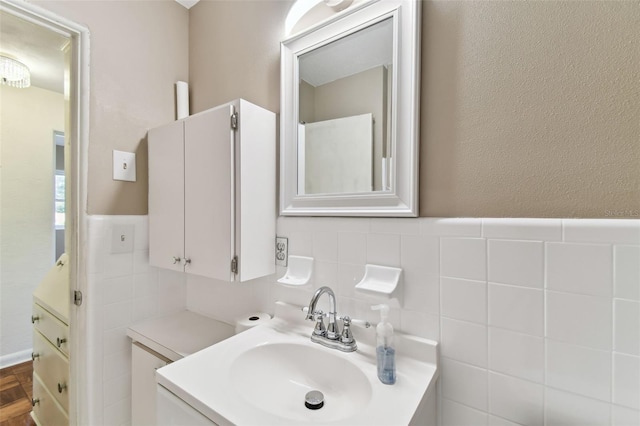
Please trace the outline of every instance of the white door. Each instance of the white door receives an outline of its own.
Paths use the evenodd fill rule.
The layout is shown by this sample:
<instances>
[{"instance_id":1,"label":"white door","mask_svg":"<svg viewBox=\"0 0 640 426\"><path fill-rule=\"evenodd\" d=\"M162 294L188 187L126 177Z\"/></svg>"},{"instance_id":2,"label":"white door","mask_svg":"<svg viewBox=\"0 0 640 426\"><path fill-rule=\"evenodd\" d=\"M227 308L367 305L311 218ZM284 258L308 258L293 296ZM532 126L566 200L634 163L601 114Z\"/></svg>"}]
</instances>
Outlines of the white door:
<instances>
[{"instance_id":1,"label":"white door","mask_svg":"<svg viewBox=\"0 0 640 426\"><path fill-rule=\"evenodd\" d=\"M151 265L168 269L183 271L182 260L184 256L184 142L184 127L182 121L177 121L170 124L150 130L148 134L149 171L149 256Z\"/></svg>"},{"instance_id":2,"label":"white door","mask_svg":"<svg viewBox=\"0 0 640 426\"><path fill-rule=\"evenodd\" d=\"M233 154L233 132L231 125L232 105L228 104L190 117L185 124L185 258L188 262L185 268L186 272L232 282L234 277L231 271L231 260L234 252L233 241L233 207L234 203L233 192L234 159Z\"/></svg>"}]
</instances>

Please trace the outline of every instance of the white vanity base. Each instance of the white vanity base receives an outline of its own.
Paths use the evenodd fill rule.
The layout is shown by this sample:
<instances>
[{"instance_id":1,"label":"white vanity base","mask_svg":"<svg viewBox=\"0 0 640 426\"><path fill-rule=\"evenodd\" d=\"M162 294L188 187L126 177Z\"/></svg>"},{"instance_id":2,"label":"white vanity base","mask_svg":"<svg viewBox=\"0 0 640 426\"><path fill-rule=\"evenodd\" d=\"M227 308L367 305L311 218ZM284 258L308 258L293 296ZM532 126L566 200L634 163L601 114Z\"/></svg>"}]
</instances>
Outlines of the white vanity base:
<instances>
[{"instance_id":1,"label":"white vanity base","mask_svg":"<svg viewBox=\"0 0 640 426\"><path fill-rule=\"evenodd\" d=\"M157 389L157 426L181 426L185 425L200 426L217 426L216 424L201 414L162 386L158 384Z\"/></svg>"}]
</instances>

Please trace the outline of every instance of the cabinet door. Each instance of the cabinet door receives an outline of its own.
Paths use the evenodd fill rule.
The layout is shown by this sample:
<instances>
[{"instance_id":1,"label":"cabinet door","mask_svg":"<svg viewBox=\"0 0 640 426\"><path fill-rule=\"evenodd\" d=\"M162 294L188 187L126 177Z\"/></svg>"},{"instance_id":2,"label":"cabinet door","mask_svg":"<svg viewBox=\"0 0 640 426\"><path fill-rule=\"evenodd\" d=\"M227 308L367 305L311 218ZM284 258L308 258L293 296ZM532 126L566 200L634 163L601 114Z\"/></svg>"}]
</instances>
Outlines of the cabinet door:
<instances>
[{"instance_id":1,"label":"cabinet door","mask_svg":"<svg viewBox=\"0 0 640 426\"><path fill-rule=\"evenodd\" d=\"M147 350L141 345L134 343L132 345L132 415L131 424L139 426L152 425L157 425L156 414L156 380L155 376L156 370L168 364L167 360Z\"/></svg>"},{"instance_id":2,"label":"cabinet door","mask_svg":"<svg viewBox=\"0 0 640 426\"><path fill-rule=\"evenodd\" d=\"M274 244L276 232L276 191L275 184L276 168L275 114L241 99L240 101L239 136L236 146L237 185L236 190L237 201L236 206L236 252L239 256L239 281L245 281L275 273L274 252Z\"/></svg>"},{"instance_id":3,"label":"cabinet door","mask_svg":"<svg viewBox=\"0 0 640 426\"><path fill-rule=\"evenodd\" d=\"M185 267L186 272L232 282L231 261L234 252L233 241L234 220L233 213L233 178L234 172L233 145L234 137L231 122L232 106L228 104L190 117L185 123L185 257L189 262Z\"/></svg>"},{"instance_id":4,"label":"cabinet door","mask_svg":"<svg viewBox=\"0 0 640 426\"><path fill-rule=\"evenodd\" d=\"M214 422L210 420L188 404L160 385L157 385L157 391L158 405L157 412L158 426L182 426L186 425L195 426L217 426Z\"/></svg>"},{"instance_id":5,"label":"cabinet door","mask_svg":"<svg viewBox=\"0 0 640 426\"><path fill-rule=\"evenodd\" d=\"M148 134L149 180L149 255L150 265L178 271L183 271L182 260L184 256L184 145L184 127L182 121L177 121L167 125L150 130Z\"/></svg>"}]
</instances>

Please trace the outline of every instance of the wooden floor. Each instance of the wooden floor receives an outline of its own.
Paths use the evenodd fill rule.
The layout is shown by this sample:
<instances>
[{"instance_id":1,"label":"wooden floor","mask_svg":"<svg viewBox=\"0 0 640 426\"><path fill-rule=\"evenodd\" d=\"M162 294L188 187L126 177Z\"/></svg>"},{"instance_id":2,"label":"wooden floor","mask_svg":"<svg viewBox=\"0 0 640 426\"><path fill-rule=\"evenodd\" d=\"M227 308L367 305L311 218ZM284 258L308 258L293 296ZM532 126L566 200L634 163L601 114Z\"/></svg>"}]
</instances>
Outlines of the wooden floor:
<instances>
[{"instance_id":1,"label":"wooden floor","mask_svg":"<svg viewBox=\"0 0 640 426\"><path fill-rule=\"evenodd\" d=\"M30 361L10 367L8 367L0 370L0 426L31 426L35 424L29 414L32 408L31 402L32 396L32 362Z\"/></svg>"}]
</instances>

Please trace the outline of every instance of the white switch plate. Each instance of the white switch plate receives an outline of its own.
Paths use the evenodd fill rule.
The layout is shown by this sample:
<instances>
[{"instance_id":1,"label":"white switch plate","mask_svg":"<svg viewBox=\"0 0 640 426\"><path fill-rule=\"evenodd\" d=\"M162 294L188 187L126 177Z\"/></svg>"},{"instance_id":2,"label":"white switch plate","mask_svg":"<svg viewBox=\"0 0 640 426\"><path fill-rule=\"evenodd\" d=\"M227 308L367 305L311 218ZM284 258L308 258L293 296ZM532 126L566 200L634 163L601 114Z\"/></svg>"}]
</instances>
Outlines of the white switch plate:
<instances>
[{"instance_id":1,"label":"white switch plate","mask_svg":"<svg viewBox=\"0 0 640 426\"><path fill-rule=\"evenodd\" d=\"M113 150L113 179L118 180L136 182L136 168L135 153Z\"/></svg>"},{"instance_id":2,"label":"white switch plate","mask_svg":"<svg viewBox=\"0 0 640 426\"><path fill-rule=\"evenodd\" d=\"M112 229L111 242L111 254L124 253L129 253L133 252L134 242L134 225L113 225Z\"/></svg>"}]
</instances>

